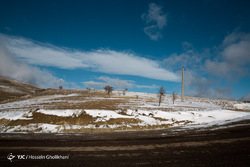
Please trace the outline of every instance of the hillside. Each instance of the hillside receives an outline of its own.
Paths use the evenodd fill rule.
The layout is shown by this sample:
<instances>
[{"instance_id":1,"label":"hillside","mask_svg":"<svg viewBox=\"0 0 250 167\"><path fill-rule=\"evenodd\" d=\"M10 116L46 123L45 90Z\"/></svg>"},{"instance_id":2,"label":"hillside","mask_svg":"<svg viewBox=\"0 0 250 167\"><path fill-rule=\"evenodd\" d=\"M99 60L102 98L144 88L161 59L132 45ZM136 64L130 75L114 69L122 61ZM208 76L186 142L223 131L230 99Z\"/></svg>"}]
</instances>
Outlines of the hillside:
<instances>
[{"instance_id":1,"label":"hillside","mask_svg":"<svg viewBox=\"0 0 250 167\"><path fill-rule=\"evenodd\" d=\"M225 124L235 121L250 119L250 104L237 101L227 100L190 97L185 97L184 103L178 98L173 105L171 95L166 95L160 107L158 101L156 94L132 92L127 92L124 96L117 91L114 91L109 99L105 92L101 90L64 90L48 89L20 99L11 102L7 102L0 104L0 132L24 132L55 133L72 132L76 133L125 130L135 130L189 127L197 126L202 127Z\"/></svg>"},{"instance_id":2,"label":"hillside","mask_svg":"<svg viewBox=\"0 0 250 167\"><path fill-rule=\"evenodd\" d=\"M26 95L30 94L34 94L36 92L42 90L42 89L28 84L12 80L2 77L0 77L0 102L6 100L15 98Z\"/></svg>"}]
</instances>

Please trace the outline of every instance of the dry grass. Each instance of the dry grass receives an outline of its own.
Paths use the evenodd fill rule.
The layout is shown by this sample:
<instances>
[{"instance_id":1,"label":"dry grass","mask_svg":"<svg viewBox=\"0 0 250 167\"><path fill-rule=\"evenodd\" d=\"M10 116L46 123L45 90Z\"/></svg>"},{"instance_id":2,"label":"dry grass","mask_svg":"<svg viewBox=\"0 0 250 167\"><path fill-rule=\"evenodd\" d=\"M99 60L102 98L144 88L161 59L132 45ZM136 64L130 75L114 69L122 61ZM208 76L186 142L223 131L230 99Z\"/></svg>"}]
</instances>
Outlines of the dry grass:
<instances>
[{"instance_id":1,"label":"dry grass","mask_svg":"<svg viewBox=\"0 0 250 167\"><path fill-rule=\"evenodd\" d=\"M58 125L55 130L58 132L70 132L74 133L95 132L110 132L118 130L140 130L169 128L176 125L180 126L188 124L193 122L186 120L178 121L174 119L171 120L158 117L152 117L157 120L162 121L172 121L172 123L157 125L142 125L143 121L136 118L112 118L106 121L97 121L98 117L93 117L84 112L77 117L64 117L53 115L49 115L36 112L36 110L41 109L55 110L56 109L60 110L69 109L78 109L82 110L93 109L119 111L118 114L124 115L128 116L127 111L128 109L133 110L155 110L154 104L158 104L157 98L143 97L136 98L136 96L119 96L115 94L111 94L111 98L107 98L107 94L103 91L93 90L64 90L48 89L20 98L20 100L31 99L36 99L42 103L23 106L22 110L29 110L33 113L30 119L22 120L16 120L0 119L0 125L7 125L6 130L17 127L16 128L15 132L40 132L45 129L39 128L38 125L44 123ZM159 110L168 112L201 110L203 108L187 106L179 106L169 106L155 107ZM214 102L236 111L244 111L246 110L233 109L233 105L229 107L228 101L219 101L215 99ZM73 129L73 125L80 125L89 127L96 126L93 128L87 128ZM202 98L198 100L211 103L210 99ZM53 98L54 95L70 95L72 96L59 97ZM190 101L197 101L196 98L188 97ZM145 103L153 106L151 107L143 107ZM46 98L50 99L51 96L52 100L40 100L38 99ZM15 107L4 110L4 111L11 110ZM76 96L71 95L76 93Z\"/></svg>"},{"instance_id":2,"label":"dry grass","mask_svg":"<svg viewBox=\"0 0 250 167\"><path fill-rule=\"evenodd\" d=\"M7 102L10 101L15 100L21 97L22 96L30 94L33 94L42 90L43 89L24 83L23 83L16 81L1 77L0 78L0 86L3 86L1 87L0 88L0 102L7 101Z\"/></svg>"},{"instance_id":3,"label":"dry grass","mask_svg":"<svg viewBox=\"0 0 250 167\"><path fill-rule=\"evenodd\" d=\"M193 123L193 121L185 120L181 120L183 121L176 121L172 122L175 124L179 124L186 125L190 123Z\"/></svg>"},{"instance_id":4,"label":"dry grass","mask_svg":"<svg viewBox=\"0 0 250 167\"><path fill-rule=\"evenodd\" d=\"M162 121L169 121L169 119L159 118L161 117L154 117L154 119Z\"/></svg>"},{"instance_id":5,"label":"dry grass","mask_svg":"<svg viewBox=\"0 0 250 167\"><path fill-rule=\"evenodd\" d=\"M0 118L0 123L1 125L4 124L8 123L10 121L7 119L2 118L1 120Z\"/></svg>"},{"instance_id":6,"label":"dry grass","mask_svg":"<svg viewBox=\"0 0 250 167\"><path fill-rule=\"evenodd\" d=\"M54 115L48 115L41 113L34 112L32 117L33 119L22 120L18 119L19 120L13 120L9 121L8 125L11 126L17 126L19 125L23 126L34 123L45 123L59 125L69 124L76 125L85 125L94 123L94 121L93 117L89 115L84 112L80 115L77 117L62 117Z\"/></svg>"},{"instance_id":7,"label":"dry grass","mask_svg":"<svg viewBox=\"0 0 250 167\"><path fill-rule=\"evenodd\" d=\"M57 102L56 101L49 103L44 103L40 104L42 105L44 109L84 109L95 109L112 110L118 110L123 108L119 107L120 105L125 104L126 104L127 100L125 99L99 99L97 100L87 100L89 101L84 100L81 102L73 102L73 103L69 101Z\"/></svg>"},{"instance_id":8,"label":"dry grass","mask_svg":"<svg viewBox=\"0 0 250 167\"><path fill-rule=\"evenodd\" d=\"M250 110L240 109L233 108L229 108L228 110L237 111L246 112L250 112Z\"/></svg>"},{"instance_id":9,"label":"dry grass","mask_svg":"<svg viewBox=\"0 0 250 167\"><path fill-rule=\"evenodd\" d=\"M112 118L107 121L100 121L95 123L98 125L109 125L120 124L118 125L125 124L136 124L141 123L141 120L137 119L127 118L115 118L117 119Z\"/></svg>"}]
</instances>

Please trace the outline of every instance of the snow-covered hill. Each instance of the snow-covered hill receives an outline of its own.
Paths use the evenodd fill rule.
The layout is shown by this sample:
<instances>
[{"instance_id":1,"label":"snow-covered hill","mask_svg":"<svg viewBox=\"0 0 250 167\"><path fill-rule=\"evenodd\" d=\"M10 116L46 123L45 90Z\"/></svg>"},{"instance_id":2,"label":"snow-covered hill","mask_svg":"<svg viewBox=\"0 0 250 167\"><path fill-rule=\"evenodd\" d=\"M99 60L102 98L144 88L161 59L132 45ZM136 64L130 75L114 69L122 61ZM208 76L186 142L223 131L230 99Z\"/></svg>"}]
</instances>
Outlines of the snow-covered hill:
<instances>
[{"instance_id":1,"label":"snow-covered hill","mask_svg":"<svg viewBox=\"0 0 250 167\"><path fill-rule=\"evenodd\" d=\"M158 106L157 94L153 94L132 92L127 92L125 96L115 90L109 99L104 91L96 90L47 90L35 96L12 102L0 104L0 131L3 132L91 132L102 131L125 130L132 130L153 129L189 126L208 126L226 123L238 120L250 119L250 104L236 101L213 99L190 97L185 97L184 103L178 98L173 105L172 95L166 95L161 105Z\"/></svg>"}]
</instances>

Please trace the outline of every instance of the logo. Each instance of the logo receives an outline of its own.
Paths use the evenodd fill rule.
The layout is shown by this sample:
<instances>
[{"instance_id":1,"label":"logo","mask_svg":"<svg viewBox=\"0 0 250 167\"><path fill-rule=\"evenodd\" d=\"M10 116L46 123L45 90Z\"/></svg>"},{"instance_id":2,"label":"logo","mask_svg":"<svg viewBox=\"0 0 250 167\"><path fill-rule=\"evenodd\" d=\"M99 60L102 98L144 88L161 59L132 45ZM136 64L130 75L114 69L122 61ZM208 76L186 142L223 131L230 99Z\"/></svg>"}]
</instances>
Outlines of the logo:
<instances>
[{"instance_id":1,"label":"logo","mask_svg":"<svg viewBox=\"0 0 250 167\"><path fill-rule=\"evenodd\" d=\"M7 159L10 160L11 163L13 158L14 159L15 158L14 154L13 156L11 152L9 155L8 153Z\"/></svg>"},{"instance_id":2,"label":"logo","mask_svg":"<svg viewBox=\"0 0 250 167\"><path fill-rule=\"evenodd\" d=\"M17 155L17 158L20 159L25 159L25 155Z\"/></svg>"}]
</instances>

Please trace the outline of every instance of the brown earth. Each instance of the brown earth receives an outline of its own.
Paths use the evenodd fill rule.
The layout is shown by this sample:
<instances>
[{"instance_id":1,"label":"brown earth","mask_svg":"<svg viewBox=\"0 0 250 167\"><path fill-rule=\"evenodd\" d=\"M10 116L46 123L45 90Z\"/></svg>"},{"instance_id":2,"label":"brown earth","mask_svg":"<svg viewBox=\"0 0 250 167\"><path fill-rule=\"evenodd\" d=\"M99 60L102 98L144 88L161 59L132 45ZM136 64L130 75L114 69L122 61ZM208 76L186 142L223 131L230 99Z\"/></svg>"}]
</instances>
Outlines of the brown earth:
<instances>
[{"instance_id":1,"label":"brown earth","mask_svg":"<svg viewBox=\"0 0 250 167\"><path fill-rule=\"evenodd\" d=\"M3 101L13 99L26 95L33 94L37 92L42 91L43 89L36 87L32 85L16 81L5 78L0 76L0 102Z\"/></svg>"}]
</instances>

